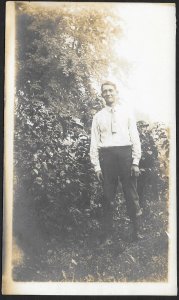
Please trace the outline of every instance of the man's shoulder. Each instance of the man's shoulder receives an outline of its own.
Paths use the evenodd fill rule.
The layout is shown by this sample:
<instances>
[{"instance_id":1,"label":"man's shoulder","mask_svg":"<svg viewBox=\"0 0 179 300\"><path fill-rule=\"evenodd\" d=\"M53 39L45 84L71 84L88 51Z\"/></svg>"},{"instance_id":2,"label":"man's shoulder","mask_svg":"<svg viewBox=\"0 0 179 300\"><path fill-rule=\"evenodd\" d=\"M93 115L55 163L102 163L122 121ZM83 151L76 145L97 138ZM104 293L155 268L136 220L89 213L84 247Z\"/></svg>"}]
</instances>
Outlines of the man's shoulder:
<instances>
[{"instance_id":1,"label":"man's shoulder","mask_svg":"<svg viewBox=\"0 0 179 300\"><path fill-rule=\"evenodd\" d=\"M118 108L120 108L126 110L131 110L131 107L128 102L124 101L122 101L117 104Z\"/></svg>"},{"instance_id":2,"label":"man's shoulder","mask_svg":"<svg viewBox=\"0 0 179 300\"><path fill-rule=\"evenodd\" d=\"M96 113L94 116L94 118L97 118L104 114L106 110L105 107L103 108L97 112Z\"/></svg>"},{"instance_id":3,"label":"man's shoulder","mask_svg":"<svg viewBox=\"0 0 179 300\"><path fill-rule=\"evenodd\" d=\"M126 113L130 116L134 114L135 111L133 106L126 102L122 102L121 105L121 107L124 112L125 113Z\"/></svg>"}]
</instances>

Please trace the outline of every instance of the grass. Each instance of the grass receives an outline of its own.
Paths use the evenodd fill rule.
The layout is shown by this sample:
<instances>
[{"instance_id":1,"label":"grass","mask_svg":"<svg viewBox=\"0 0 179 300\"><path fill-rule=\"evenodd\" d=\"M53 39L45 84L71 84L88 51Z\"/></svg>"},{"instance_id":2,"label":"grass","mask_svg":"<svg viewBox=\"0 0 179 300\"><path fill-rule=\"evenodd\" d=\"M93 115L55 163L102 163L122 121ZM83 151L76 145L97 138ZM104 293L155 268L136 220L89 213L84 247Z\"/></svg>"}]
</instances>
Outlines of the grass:
<instances>
[{"instance_id":1,"label":"grass","mask_svg":"<svg viewBox=\"0 0 179 300\"><path fill-rule=\"evenodd\" d=\"M22 256L22 259L14 259L13 275L14 281L47 281L80 282L156 282L167 281L168 271L168 218L167 203L165 195L159 200L150 199L150 190L145 194L143 214L139 219L140 233L145 236L141 241L135 242L130 242L131 224L126 214L125 202L120 194L117 200L117 205L114 218L114 234L111 242L104 245L100 244L98 239L99 225L99 220L96 208L87 209L82 211L83 219L76 217L76 222L74 226L68 226L62 230L55 224L48 224L48 218L45 224L40 221L41 219L39 214L34 214L30 199L26 199L25 203L23 196L16 200L14 206L14 237L15 245L14 257Z\"/></svg>"}]
</instances>

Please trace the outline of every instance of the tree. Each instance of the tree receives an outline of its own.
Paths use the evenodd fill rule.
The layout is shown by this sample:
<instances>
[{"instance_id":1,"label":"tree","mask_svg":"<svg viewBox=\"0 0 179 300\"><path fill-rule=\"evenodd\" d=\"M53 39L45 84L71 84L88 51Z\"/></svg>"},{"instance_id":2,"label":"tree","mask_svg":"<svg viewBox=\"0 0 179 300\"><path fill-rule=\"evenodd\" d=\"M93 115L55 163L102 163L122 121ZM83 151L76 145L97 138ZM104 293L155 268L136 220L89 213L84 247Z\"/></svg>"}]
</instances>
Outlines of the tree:
<instances>
[{"instance_id":1,"label":"tree","mask_svg":"<svg viewBox=\"0 0 179 300\"><path fill-rule=\"evenodd\" d=\"M55 233L54 226L58 229L65 225L66 230L77 227L82 228L81 223L86 221L84 215L80 211L90 206L90 202L93 202L93 198L100 199L101 191L95 177L89 158L90 131L93 114L101 108L103 103L93 86L94 82L100 82L107 77L111 65L116 69L114 62L119 67L120 61L113 48L113 44L122 34L118 19L112 12L104 10L86 9L82 6L77 9L72 6L61 6L57 9L42 8L34 9L34 5L23 3L16 3L17 21L16 49L17 73L15 117L14 157L16 186L15 187L15 199L20 194L23 186L29 194L33 213L43 225L41 229L47 230ZM159 151L157 141L153 135L153 130L149 129L148 124L142 122L138 124L143 148L143 162L149 159L149 166L140 166L143 171L141 178L150 178L154 181L159 178L160 166L158 155ZM162 143L168 147L167 135ZM157 126L154 132L159 132L158 128ZM161 131L160 141L164 133ZM162 182L167 182L165 177Z\"/></svg>"},{"instance_id":2,"label":"tree","mask_svg":"<svg viewBox=\"0 0 179 300\"><path fill-rule=\"evenodd\" d=\"M116 18L108 11L98 11L94 9L69 10L69 7L63 6L56 10L44 8L34 9L32 4L16 3L17 25L16 47L17 51L17 70L15 132L15 170L17 178L21 177L21 186L25 186L33 198L32 202L37 213L43 206L42 224L59 219L54 217L54 211L67 219L69 213L73 215L80 207L89 206L90 199L94 182L94 176L89 159L89 144L92 115L103 105L93 86L93 81L100 81L107 76L110 62L119 59L112 54L112 41L121 35L121 30ZM44 218L48 218L48 222L44 222Z\"/></svg>"}]
</instances>

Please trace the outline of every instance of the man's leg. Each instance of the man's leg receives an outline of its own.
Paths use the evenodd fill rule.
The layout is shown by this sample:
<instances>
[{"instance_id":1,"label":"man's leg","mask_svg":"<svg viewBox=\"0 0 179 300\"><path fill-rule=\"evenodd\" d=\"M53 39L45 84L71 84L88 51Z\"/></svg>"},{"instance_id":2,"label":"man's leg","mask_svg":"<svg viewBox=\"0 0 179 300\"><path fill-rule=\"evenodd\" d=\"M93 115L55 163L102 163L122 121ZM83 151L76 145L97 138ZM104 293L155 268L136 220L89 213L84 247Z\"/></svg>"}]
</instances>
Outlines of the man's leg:
<instances>
[{"instance_id":1,"label":"man's leg","mask_svg":"<svg viewBox=\"0 0 179 300\"><path fill-rule=\"evenodd\" d=\"M134 233L132 234L137 237L138 230L137 221L137 217L141 212L140 206L139 203L139 197L137 191L137 179L135 176L131 176L132 156L132 152L130 147L124 149L122 149L120 154L119 152L119 160L120 176L124 194L126 202L127 210L129 216L133 224Z\"/></svg>"},{"instance_id":2,"label":"man's leg","mask_svg":"<svg viewBox=\"0 0 179 300\"><path fill-rule=\"evenodd\" d=\"M103 199L103 216L102 225L103 235L106 239L108 237L106 236L111 236L113 230L112 225L113 227L113 210L116 192L118 181L118 170L116 166L117 166L117 158L113 149L105 149L100 152L100 162L103 175L103 194L104 192Z\"/></svg>"}]
</instances>

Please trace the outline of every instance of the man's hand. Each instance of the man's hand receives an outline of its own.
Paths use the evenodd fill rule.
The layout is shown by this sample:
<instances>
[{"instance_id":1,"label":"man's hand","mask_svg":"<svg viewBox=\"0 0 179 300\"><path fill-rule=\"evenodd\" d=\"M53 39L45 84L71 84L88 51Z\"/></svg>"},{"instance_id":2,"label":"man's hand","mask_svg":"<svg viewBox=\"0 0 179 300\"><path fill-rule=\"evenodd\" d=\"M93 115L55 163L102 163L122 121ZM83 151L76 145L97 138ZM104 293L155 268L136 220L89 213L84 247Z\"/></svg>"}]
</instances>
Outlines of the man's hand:
<instances>
[{"instance_id":1,"label":"man's hand","mask_svg":"<svg viewBox=\"0 0 179 300\"><path fill-rule=\"evenodd\" d=\"M138 177L140 173L139 167L136 165L132 165L131 168L131 176L133 176Z\"/></svg>"},{"instance_id":2,"label":"man's hand","mask_svg":"<svg viewBox=\"0 0 179 300\"><path fill-rule=\"evenodd\" d=\"M101 171L97 171L96 174L99 181L102 181L103 179L102 171L100 170Z\"/></svg>"}]
</instances>

